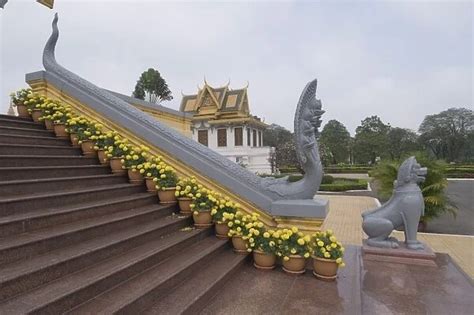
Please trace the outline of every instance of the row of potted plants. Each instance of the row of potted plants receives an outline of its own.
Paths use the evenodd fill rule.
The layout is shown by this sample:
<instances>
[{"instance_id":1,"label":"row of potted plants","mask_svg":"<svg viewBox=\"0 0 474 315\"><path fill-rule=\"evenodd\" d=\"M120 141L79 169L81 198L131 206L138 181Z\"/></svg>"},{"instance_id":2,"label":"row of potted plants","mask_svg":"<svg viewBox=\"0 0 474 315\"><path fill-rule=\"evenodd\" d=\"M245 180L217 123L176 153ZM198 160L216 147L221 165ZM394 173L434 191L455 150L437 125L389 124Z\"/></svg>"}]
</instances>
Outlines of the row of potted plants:
<instances>
[{"instance_id":1,"label":"row of potted plants","mask_svg":"<svg viewBox=\"0 0 474 315\"><path fill-rule=\"evenodd\" d=\"M163 156L150 156L148 147L132 145L115 131L104 131L103 125L73 113L71 107L39 95L27 88L11 94L13 104L17 106L19 116L25 117L30 116L36 121L43 121L47 129L54 130L57 137L70 139L73 146L81 147L84 155L97 155L101 164L109 164L113 173L127 173L131 184L146 184L147 191L158 194L160 204L178 203L182 215L192 215L196 228L208 228L214 225L217 237L223 239L231 239L235 252L241 254L253 253L255 267L261 269L275 269L277 260L281 260L283 270L289 273L299 274L305 272L307 259L313 257L313 274L324 281L336 279L337 269L344 266L343 257L344 249L330 230L306 236L295 227L287 229L268 229L260 219L258 213L246 214L240 210L240 205L229 198L198 183L195 177L178 177L174 169L164 161Z\"/></svg>"}]
</instances>

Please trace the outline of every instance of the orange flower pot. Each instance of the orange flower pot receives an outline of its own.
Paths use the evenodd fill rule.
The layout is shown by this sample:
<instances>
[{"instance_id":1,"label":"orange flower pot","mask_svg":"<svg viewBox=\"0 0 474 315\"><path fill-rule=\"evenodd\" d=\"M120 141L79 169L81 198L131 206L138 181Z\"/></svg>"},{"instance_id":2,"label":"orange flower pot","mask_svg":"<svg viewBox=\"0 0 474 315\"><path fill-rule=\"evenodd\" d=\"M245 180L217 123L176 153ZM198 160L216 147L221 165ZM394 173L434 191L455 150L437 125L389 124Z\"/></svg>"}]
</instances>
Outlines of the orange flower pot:
<instances>
[{"instance_id":1,"label":"orange flower pot","mask_svg":"<svg viewBox=\"0 0 474 315\"><path fill-rule=\"evenodd\" d=\"M128 173L129 181L131 184L138 185L143 184L144 180L144 178L142 174L141 175L139 171L133 171L132 169L128 169Z\"/></svg>"},{"instance_id":2,"label":"orange flower pot","mask_svg":"<svg viewBox=\"0 0 474 315\"><path fill-rule=\"evenodd\" d=\"M106 155L105 151L101 149L100 148L97 152L98 157L99 161L102 165L105 165L109 163L109 162Z\"/></svg>"},{"instance_id":3,"label":"orange flower pot","mask_svg":"<svg viewBox=\"0 0 474 315\"><path fill-rule=\"evenodd\" d=\"M228 234L230 230L230 229L227 224L228 223L222 222L216 222L215 227L216 237L220 239L227 239L229 238Z\"/></svg>"},{"instance_id":4,"label":"orange flower pot","mask_svg":"<svg viewBox=\"0 0 474 315\"><path fill-rule=\"evenodd\" d=\"M16 106L18 114L19 117L28 118L30 117L30 113L29 113L26 105L20 104Z\"/></svg>"},{"instance_id":5,"label":"orange flower pot","mask_svg":"<svg viewBox=\"0 0 474 315\"><path fill-rule=\"evenodd\" d=\"M193 218L195 227L199 229L203 229L212 226L212 217L210 213L210 211L197 211L193 212Z\"/></svg>"},{"instance_id":6,"label":"orange flower pot","mask_svg":"<svg viewBox=\"0 0 474 315\"><path fill-rule=\"evenodd\" d=\"M53 121L49 119L45 119L44 122L45 126L47 130L54 130L54 128Z\"/></svg>"},{"instance_id":7,"label":"orange flower pot","mask_svg":"<svg viewBox=\"0 0 474 315\"><path fill-rule=\"evenodd\" d=\"M112 173L116 174L120 173L124 174L126 171L126 170L122 168L121 158L116 157L112 157L110 160L110 165L112 172Z\"/></svg>"},{"instance_id":8,"label":"orange flower pot","mask_svg":"<svg viewBox=\"0 0 474 315\"><path fill-rule=\"evenodd\" d=\"M71 133L70 136L70 140L73 147L81 147L80 143L79 145L79 140L77 136L77 134L73 133Z\"/></svg>"},{"instance_id":9,"label":"orange flower pot","mask_svg":"<svg viewBox=\"0 0 474 315\"><path fill-rule=\"evenodd\" d=\"M319 279L326 281L334 281L337 277L338 265L335 260L331 259L327 259L314 256L313 257L313 274Z\"/></svg>"},{"instance_id":10,"label":"orange flower pot","mask_svg":"<svg viewBox=\"0 0 474 315\"><path fill-rule=\"evenodd\" d=\"M94 143L90 140L86 140L81 143L81 148L84 156L95 156L96 154L96 152L94 148Z\"/></svg>"},{"instance_id":11,"label":"orange flower pot","mask_svg":"<svg viewBox=\"0 0 474 315\"><path fill-rule=\"evenodd\" d=\"M160 204L172 204L177 203L177 200L175 195L176 187L170 187L168 188L162 188L158 190L158 195L160 202Z\"/></svg>"},{"instance_id":12,"label":"orange flower pot","mask_svg":"<svg viewBox=\"0 0 474 315\"><path fill-rule=\"evenodd\" d=\"M296 255L291 255L290 254L288 262L283 259L283 267L282 267L285 272L292 274L301 274L305 272L306 259L302 256Z\"/></svg>"},{"instance_id":13,"label":"orange flower pot","mask_svg":"<svg viewBox=\"0 0 474 315\"><path fill-rule=\"evenodd\" d=\"M42 113L41 109L33 109L31 115L32 118L34 122L40 122L40 118L42 115Z\"/></svg>"},{"instance_id":14,"label":"orange flower pot","mask_svg":"<svg viewBox=\"0 0 474 315\"><path fill-rule=\"evenodd\" d=\"M152 177L146 177L145 179L147 190L148 192L155 193L157 192L156 185L156 183L154 182Z\"/></svg>"},{"instance_id":15,"label":"orange flower pot","mask_svg":"<svg viewBox=\"0 0 474 315\"><path fill-rule=\"evenodd\" d=\"M276 264L276 255L274 254L266 253L262 251L258 250L253 250L254 265L257 269L268 270L274 269Z\"/></svg>"},{"instance_id":16,"label":"orange flower pot","mask_svg":"<svg viewBox=\"0 0 474 315\"><path fill-rule=\"evenodd\" d=\"M54 131L57 138L66 139L70 138L69 137L68 133L66 132L66 128L65 124L61 123L58 123L54 124Z\"/></svg>"},{"instance_id":17,"label":"orange flower pot","mask_svg":"<svg viewBox=\"0 0 474 315\"><path fill-rule=\"evenodd\" d=\"M233 237L232 235L232 243L234 248L234 252L238 254L248 254L247 247L248 242L245 240L243 240L242 236L238 236L234 235Z\"/></svg>"},{"instance_id":18,"label":"orange flower pot","mask_svg":"<svg viewBox=\"0 0 474 315\"><path fill-rule=\"evenodd\" d=\"M182 214L188 215L192 213L191 207L190 207L192 200L191 198L183 197L179 197L178 200L180 211L181 215Z\"/></svg>"}]
</instances>

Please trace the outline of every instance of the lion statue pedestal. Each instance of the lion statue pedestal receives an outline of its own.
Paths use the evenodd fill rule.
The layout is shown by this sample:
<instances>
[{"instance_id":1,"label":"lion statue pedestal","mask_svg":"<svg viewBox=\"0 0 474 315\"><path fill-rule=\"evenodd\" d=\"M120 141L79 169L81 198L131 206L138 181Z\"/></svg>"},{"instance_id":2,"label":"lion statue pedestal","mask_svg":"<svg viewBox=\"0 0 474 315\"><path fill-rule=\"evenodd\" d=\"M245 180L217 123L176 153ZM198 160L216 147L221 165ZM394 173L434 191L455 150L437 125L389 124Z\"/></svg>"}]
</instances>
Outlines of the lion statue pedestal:
<instances>
[{"instance_id":1,"label":"lion statue pedestal","mask_svg":"<svg viewBox=\"0 0 474 315\"><path fill-rule=\"evenodd\" d=\"M424 213L424 201L422 193L417 183L423 182L427 173L427 169L419 165L414 157L410 157L402 163L399 169L397 179L394 185L393 194L389 201L376 209L362 213L363 220L362 227L364 231L368 236L368 239L364 241L363 251L365 255L371 255L392 256L401 258L416 259L427 259L432 260L436 257L433 251L417 240L417 232L419 220ZM400 244L396 238L390 236L394 229L403 228L405 236L405 240L404 244Z\"/></svg>"}]
</instances>

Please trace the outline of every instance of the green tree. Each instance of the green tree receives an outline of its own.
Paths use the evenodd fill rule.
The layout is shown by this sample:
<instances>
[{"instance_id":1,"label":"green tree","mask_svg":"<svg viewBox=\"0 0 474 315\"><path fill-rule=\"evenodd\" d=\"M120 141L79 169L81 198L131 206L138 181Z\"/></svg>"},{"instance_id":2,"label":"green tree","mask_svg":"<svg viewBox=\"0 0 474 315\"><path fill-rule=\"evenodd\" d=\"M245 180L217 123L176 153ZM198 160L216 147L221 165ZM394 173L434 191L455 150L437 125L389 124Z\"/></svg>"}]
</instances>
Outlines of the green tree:
<instances>
[{"instance_id":1,"label":"green tree","mask_svg":"<svg viewBox=\"0 0 474 315\"><path fill-rule=\"evenodd\" d=\"M321 133L319 141L320 145L324 145L331 158L329 163L336 164L348 161L350 150L350 134L346 128L343 124L336 120L330 120L324 127Z\"/></svg>"},{"instance_id":2,"label":"green tree","mask_svg":"<svg viewBox=\"0 0 474 315\"><path fill-rule=\"evenodd\" d=\"M428 168L428 172L424 182L420 184L425 204L425 213L421 220L425 222L437 217L443 213L448 212L455 216L456 214L456 208L446 194L445 190L448 184L446 177L446 165L444 162L432 159L427 154L421 153L414 154L418 162L422 166ZM378 164L370 174L380 185L379 194L382 199L388 199L392 194L394 181L397 179L398 169L407 156L397 160L385 160Z\"/></svg>"},{"instance_id":3,"label":"green tree","mask_svg":"<svg viewBox=\"0 0 474 315\"><path fill-rule=\"evenodd\" d=\"M268 146L275 147L275 151L271 158L272 159L271 163L278 168L294 168L300 171L300 166L297 159L293 133L281 126L276 124L272 124L264 131L263 136L263 145Z\"/></svg>"},{"instance_id":4,"label":"green tree","mask_svg":"<svg viewBox=\"0 0 474 315\"><path fill-rule=\"evenodd\" d=\"M388 147L388 152L392 160L397 160L408 153L420 150L420 146L418 142L418 135L414 132L408 129L395 127L390 129L387 135Z\"/></svg>"},{"instance_id":5,"label":"green tree","mask_svg":"<svg viewBox=\"0 0 474 315\"><path fill-rule=\"evenodd\" d=\"M356 133L354 143L354 157L357 163L375 163L377 157L386 157L387 155L388 141L387 136L390 129L390 124L384 124L378 116L372 116L364 119L361 123L361 125L356 128Z\"/></svg>"},{"instance_id":6,"label":"green tree","mask_svg":"<svg viewBox=\"0 0 474 315\"><path fill-rule=\"evenodd\" d=\"M132 95L133 97L144 100L146 98L149 102L158 104L165 100L169 100L173 99L172 94L165 80L161 75L159 71L152 68L149 68L148 70L142 73L139 79L136 84L135 89Z\"/></svg>"},{"instance_id":7,"label":"green tree","mask_svg":"<svg viewBox=\"0 0 474 315\"><path fill-rule=\"evenodd\" d=\"M424 147L430 151L439 159L445 159L448 161L461 161L473 159L471 148L472 144L468 143L474 132L474 115L473 111L465 108L450 108L435 115L427 115L423 121L419 128L420 136L420 141Z\"/></svg>"}]
</instances>

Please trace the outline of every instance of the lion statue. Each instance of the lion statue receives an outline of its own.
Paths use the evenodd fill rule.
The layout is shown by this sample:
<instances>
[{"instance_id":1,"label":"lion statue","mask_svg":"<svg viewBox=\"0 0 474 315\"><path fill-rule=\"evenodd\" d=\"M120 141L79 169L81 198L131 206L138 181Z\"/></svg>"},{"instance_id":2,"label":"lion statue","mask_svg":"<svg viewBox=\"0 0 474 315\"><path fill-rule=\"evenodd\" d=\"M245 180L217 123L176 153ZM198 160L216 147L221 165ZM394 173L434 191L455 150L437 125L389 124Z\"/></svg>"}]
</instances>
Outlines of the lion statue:
<instances>
[{"instance_id":1,"label":"lion statue","mask_svg":"<svg viewBox=\"0 0 474 315\"><path fill-rule=\"evenodd\" d=\"M417 240L417 233L420 217L424 215L424 201L423 196L418 184L424 181L427 173L427 168L421 167L413 156L404 161L399 168L397 179L394 183L393 195L388 202L377 208L363 213L362 216L363 220L362 227L364 231L368 236L367 245L377 247L394 248L398 248L399 244L397 239L389 236L394 229L404 226L405 241L407 248L411 249L420 250L424 248L423 244Z\"/></svg>"}]
</instances>

